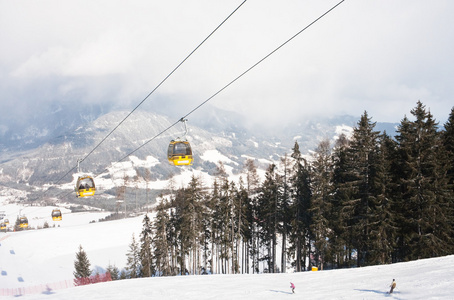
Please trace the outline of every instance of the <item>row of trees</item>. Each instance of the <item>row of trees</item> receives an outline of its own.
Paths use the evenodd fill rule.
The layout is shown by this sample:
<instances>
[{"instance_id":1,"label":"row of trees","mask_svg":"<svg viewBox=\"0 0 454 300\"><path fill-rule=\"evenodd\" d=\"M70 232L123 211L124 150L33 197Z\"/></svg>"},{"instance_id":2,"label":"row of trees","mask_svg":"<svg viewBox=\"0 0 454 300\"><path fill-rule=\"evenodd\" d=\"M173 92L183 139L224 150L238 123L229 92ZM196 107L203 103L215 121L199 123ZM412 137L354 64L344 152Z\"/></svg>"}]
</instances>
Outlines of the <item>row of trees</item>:
<instances>
[{"instance_id":1,"label":"row of trees","mask_svg":"<svg viewBox=\"0 0 454 300\"><path fill-rule=\"evenodd\" d=\"M157 208L153 222L145 215L139 241L133 238L128 254L128 277L166 276L180 274L282 272L290 265L298 272L316 265L319 269L383 264L446 255L454 253L454 207L454 108L442 130L422 103L418 102L412 113L414 120L404 117L394 138L374 130L375 124L365 111L350 137L341 134L332 148L328 140L322 141L309 158L303 156L296 141L291 156L283 156L279 164L271 164L266 171L264 180L260 181L253 160L246 160L244 176L236 183L229 180L222 164L219 165L218 174L212 186L206 187L199 178L193 177L187 187L176 189L169 195L163 197Z\"/></svg>"}]
</instances>

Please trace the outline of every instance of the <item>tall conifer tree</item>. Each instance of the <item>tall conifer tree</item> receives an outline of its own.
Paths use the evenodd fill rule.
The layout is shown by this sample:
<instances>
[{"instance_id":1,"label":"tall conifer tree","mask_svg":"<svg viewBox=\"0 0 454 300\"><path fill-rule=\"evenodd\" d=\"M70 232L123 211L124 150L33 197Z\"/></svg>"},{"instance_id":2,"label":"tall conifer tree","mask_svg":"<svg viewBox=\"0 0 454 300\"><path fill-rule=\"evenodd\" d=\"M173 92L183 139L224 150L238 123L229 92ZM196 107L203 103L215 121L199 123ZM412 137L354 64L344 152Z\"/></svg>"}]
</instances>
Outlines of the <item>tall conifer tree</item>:
<instances>
[{"instance_id":1,"label":"tall conifer tree","mask_svg":"<svg viewBox=\"0 0 454 300\"><path fill-rule=\"evenodd\" d=\"M171 236L170 232L171 226L170 218L166 210L167 208L167 202L163 198L156 208L156 215L154 220L153 227L155 234L153 237L153 251L156 263L156 268L159 275L166 276L172 275L171 274L169 258L169 254L172 252L170 248L169 237Z\"/></svg>"},{"instance_id":2,"label":"tall conifer tree","mask_svg":"<svg viewBox=\"0 0 454 300\"><path fill-rule=\"evenodd\" d=\"M447 192L447 182L445 161L438 159L445 156L443 153L444 149L441 144L440 134L437 130L437 124L419 100L416 107L410 113L415 117L415 121L409 121L406 117L402 122L398 130L399 134L396 138L399 144L401 169L400 184L401 191L400 196L403 217L401 231L401 259L408 260L431 257L449 254L452 250L452 230L449 213L449 201Z\"/></svg>"},{"instance_id":3,"label":"tall conifer tree","mask_svg":"<svg viewBox=\"0 0 454 300\"><path fill-rule=\"evenodd\" d=\"M323 270L323 264L327 261L331 260L330 256L329 242L331 229L331 225L329 221L331 217L332 195L332 183L333 169L332 165L330 144L328 140L323 140L318 146L313 155L311 174L312 199L310 209L312 220L310 227L314 242L315 249L314 250L315 265Z\"/></svg>"},{"instance_id":4,"label":"tall conifer tree","mask_svg":"<svg viewBox=\"0 0 454 300\"><path fill-rule=\"evenodd\" d=\"M376 192L376 186L373 184L378 184L377 175L377 170L379 163L377 160L377 141L379 132L374 131L375 123L373 124L365 111L360 120L354 129L352 138L347 153L347 171L349 177L345 183L346 187L349 191L350 195L344 203L344 209L349 211L349 227L350 225L353 241L353 245L358 254L357 261L358 266L370 264L370 252L372 249L370 242L370 233L374 224L374 216L377 203Z\"/></svg>"},{"instance_id":5,"label":"tall conifer tree","mask_svg":"<svg viewBox=\"0 0 454 300\"><path fill-rule=\"evenodd\" d=\"M310 179L309 168L307 162L303 157L299 149L299 144L295 142L292 155L290 156L295 160L291 177L292 187L292 197L291 212L292 216L291 225L291 229L289 237L290 242L289 253L293 253L295 260L295 271L300 272L306 269L306 259L308 255L308 249L310 245L309 232L309 228L311 220L309 209L310 209L311 197Z\"/></svg>"},{"instance_id":6,"label":"tall conifer tree","mask_svg":"<svg viewBox=\"0 0 454 300\"><path fill-rule=\"evenodd\" d=\"M443 145L446 151L447 158L446 159L446 165L448 166L447 175L448 183L451 193L452 198L454 197L452 193L454 193L454 106L451 111L447 121L444 125L444 130L442 133L442 139Z\"/></svg>"},{"instance_id":7,"label":"tall conifer tree","mask_svg":"<svg viewBox=\"0 0 454 300\"><path fill-rule=\"evenodd\" d=\"M133 233L131 243L129 247L129 250L127 254L127 263L126 270L127 268L129 278L138 278L140 275L140 271L141 267L140 262L140 249L139 245L136 240L134 235Z\"/></svg>"},{"instance_id":8,"label":"tall conifer tree","mask_svg":"<svg viewBox=\"0 0 454 300\"><path fill-rule=\"evenodd\" d=\"M89 261L86 253L83 249L81 245L80 244L79 249L79 250L76 254L76 259L74 262L75 272L74 270L73 274L75 277L75 281L76 285L78 285L85 284L84 279L88 279L92 272L90 268L90 264L91 265Z\"/></svg>"},{"instance_id":9,"label":"tall conifer tree","mask_svg":"<svg viewBox=\"0 0 454 300\"><path fill-rule=\"evenodd\" d=\"M152 250L152 225L149 218L147 214L146 214L143 220L143 226L142 231L140 237L140 251L139 253L141 265L141 271L140 269L141 277L151 277L155 273L154 270Z\"/></svg>"},{"instance_id":10,"label":"tall conifer tree","mask_svg":"<svg viewBox=\"0 0 454 300\"><path fill-rule=\"evenodd\" d=\"M275 272L276 262L276 246L277 238L279 202L278 187L279 184L276 177L276 164L270 164L265 174L265 180L261 188L260 194L258 198L258 205L259 239L261 246L263 246L266 252L261 259L267 262L268 267L268 272L273 273Z\"/></svg>"},{"instance_id":11,"label":"tall conifer tree","mask_svg":"<svg viewBox=\"0 0 454 300\"><path fill-rule=\"evenodd\" d=\"M330 240L330 247L334 253L335 258L333 258L337 264L338 267L348 266L352 264L353 241L352 227L350 225L351 216L353 213L350 209L345 209L345 205L350 197L351 189L346 184L349 180L349 174L347 170L348 161L347 156L347 152L350 142L346 135L342 133L336 141L332 154L333 166L333 178L332 176L333 194L332 211L330 223L333 229L333 234Z\"/></svg>"}]
</instances>

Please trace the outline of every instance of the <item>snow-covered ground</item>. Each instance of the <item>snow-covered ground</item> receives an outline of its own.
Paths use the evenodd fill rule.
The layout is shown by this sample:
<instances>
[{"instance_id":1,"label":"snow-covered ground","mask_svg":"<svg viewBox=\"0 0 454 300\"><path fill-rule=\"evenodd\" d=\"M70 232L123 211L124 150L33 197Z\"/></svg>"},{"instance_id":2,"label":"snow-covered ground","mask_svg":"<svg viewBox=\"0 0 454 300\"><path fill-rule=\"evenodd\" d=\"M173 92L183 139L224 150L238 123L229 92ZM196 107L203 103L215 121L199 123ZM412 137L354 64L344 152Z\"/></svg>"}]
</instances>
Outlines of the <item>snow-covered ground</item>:
<instances>
[{"instance_id":1,"label":"snow-covered ground","mask_svg":"<svg viewBox=\"0 0 454 300\"><path fill-rule=\"evenodd\" d=\"M404 263L360 268L300 273L246 275L209 275L147 278L100 283L86 286L44 290L37 288L34 293L30 287L45 287L57 282L72 282L75 256L80 244L84 248L93 268L105 269L110 263L121 269L126 265L126 256L133 234L138 238L142 227L143 216L115 221L89 223L102 217L104 213L100 212L88 213L73 213L65 212L59 226L46 229L17 232L0 233L0 291L27 290L21 299L136 299L261 299L287 299L291 297L304 299L454 299L454 256L450 256ZM50 207L45 208L29 208L29 219L41 222L44 216L38 217L45 213L50 219ZM397 287L393 294L387 294L391 282L394 277L397 282ZM291 295L290 282L296 285L295 295ZM0 298L9 299L17 296L11 295ZM58 223L48 220L49 224Z\"/></svg>"}]
</instances>

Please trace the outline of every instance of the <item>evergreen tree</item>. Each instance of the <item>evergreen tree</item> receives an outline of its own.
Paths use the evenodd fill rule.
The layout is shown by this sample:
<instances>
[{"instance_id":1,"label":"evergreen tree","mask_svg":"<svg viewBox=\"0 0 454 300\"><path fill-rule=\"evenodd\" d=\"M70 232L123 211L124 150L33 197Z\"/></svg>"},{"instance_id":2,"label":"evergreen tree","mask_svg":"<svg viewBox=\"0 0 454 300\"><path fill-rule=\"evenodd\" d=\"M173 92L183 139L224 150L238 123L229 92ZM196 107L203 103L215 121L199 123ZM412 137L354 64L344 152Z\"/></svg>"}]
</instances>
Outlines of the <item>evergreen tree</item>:
<instances>
[{"instance_id":1,"label":"evergreen tree","mask_svg":"<svg viewBox=\"0 0 454 300\"><path fill-rule=\"evenodd\" d=\"M153 227L155 232L153 239L153 243L154 255L156 262L156 266L158 274L163 276L167 276L171 275L171 271L169 259L169 253L171 253L169 240L170 234L171 225L170 218L166 211L167 207L167 203L163 197L156 209L156 215L154 221Z\"/></svg>"},{"instance_id":2,"label":"evergreen tree","mask_svg":"<svg viewBox=\"0 0 454 300\"><path fill-rule=\"evenodd\" d=\"M248 247L250 243L252 236L252 205L247 188L245 186L241 176L239 182L239 187L236 193L235 199L237 214L238 237L237 238L237 249L241 246L241 273L249 273L249 249ZM237 250L238 254L239 255L240 250Z\"/></svg>"},{"instance_id":3,"label":"evergreen tree","mask_svg":"<svg viewBox=\"0 0 454 300\"><path fill-rule=\"evenodd\" d=\"M366 111L354 129L351 141L347 153L347 157L346 166L348 174L348 178L344 184L349 196L343 204L343 209L348 212L348 225L351 231L352 245L357 251L357 266L359 266L371 264L370 252L373 248L371 244L370 233L376 223L374 219L375 210L377 205L377 185L381 184L377 178L379 165L378 156L378 138L379 132L373 130L375 125L368 116Z\"/></svg>"},{"instance_id":4,"label":"evergreen tree","mask_svg":"<svg viewBox=\"0 0 454 300\"><path fill-rule=\"evenodd\" d=\"M190 248L191 254L190 261L192 262L191 267L191 274L200 274L201 268L200 254L202 243L204 239L204 225L203 221L205 214L206 209L204 205L205 192L203 190L202 181L194 176L193 176L186 191L187 195L188 205L187 213L190 214L188 220L190 221L189 226L190 230L189 234L190 242Z\"/></svg>"},{"instance_id":5,"label":"evergreen tree","mask_svg":"<svg viewBox=\"0 0 454 300\"><path fill-rule=\"evenodd\" d=\"M205 209L203 205L204 194L202 186L199 179L193 176L187 189L181 189L177 191L174 203L175 211L175 230L178 247L178 254L177 254L180 265L180 269L183 274L189 273L196 274L200 272L200 235L202 231L202 216L204 213Z\"/></svg>"},{"instance_id":6,"label":"evergreen tree","mask_svg":"<svg viewBox=\"0 0 454 300\"><path fill-rule=\"evenodd\" d=\"M281 272L286 272L287 254L287 240L291 230L291 220L292 216L291 207L291 181L292 163L292 159L285 154L281 159L281 165L282 172L279 189L281 191L277 194L280 196L279 204L280 208L278 221L280 225L278 228L282 239L281 246Z\"/></svg>"},{"instance_id":7,"label":"evergreen tree","mask_svg":"<svg viewBox=\"0 0 454 300\"><path fill-rule=\"evenodd\" d=\"M397 222L394 216L393 207L394 187L392 174L395 169L396 147L396 143L384 132L379 138L377 152L376 152L374 165L371 169L371 189L374 213L370 217L370 230L368 238L368 243L369 247L367 261L368 264L382 264L391 263L395 245Z\"/></svg>"},{"instance_id":8,"label":"evergreen tree","mask_svg":"<svg viewBox=\"0 0 454 300\"><path fill-rule=\"evenodd\" d=\"M454 228L454 106L451 110L448 120L444 125L444 130L442 133L442 141L446 155L446 160L445 158L444 163L447 167L447 171L446 175L447 181L447 189L448 207L449 211L448 213L450 220L450 228ZM454 232L451 237L451 240L454 240Z\"/></svg>"},{"instance_id":9,"label":"evergreen tree","mask_svg":"<svg viewBox=\"0 0 454 300\"><path fill-rule=\"evenodd\" d=\"M185 190L182 188L176 191L175 198L173 204L175 211L173 217L175 232L176 260L177 259L179 265L180 275L186 275L188 271L186 263L187 255L189 254L191 238L190 235L191 230L189 224L190 224L191 212L186 198L187 196Z\"/></svg>"},{"instance_id":10,"label":"evergreen tree","mask_svg":"<svg viewBox=\"0 0 454 300\"><path fill-rule=\"evenodd\" d=\"M151 277L155 273L153 264L152 251L152 229L149 217L146 214L143 220L143 228L140 237L140 248L139 253L141 270L140 268L140 277Z\"/></svg>"},{"instance_id":11,"label":"evergreen tree","mask_svg":"<svg viewBox=\"0 0 454 300\"><path fill-rule=\"evenodd\" d=\"M120 273L120 275L119 279L122 280L127 279L128 277L127 271L124 269L122 269Z\"/></svg>"},{"instance_id":12,"label":"evergreen tree","mask_svg":"<svg viewBox=\"0 0 454 300\"><path fill-rule=\"evenodd\" d=\"M129 250L127 254L127 264L126 268L128 273L129 278L136 278L140 277L141 264L140 263L140 249L139 245L136 240L134 235L133 233L131 243L129 247Z\"/></svg>"},{"instance_id":13,"label":"evergreen tree","mask_svg":"<svg viewBox=\"0 0 454 300\"><path fill-rule=\"evenodd\" d=\"M310 244L309 233L309 228L311 220L310 211L309 213L311 198L310 180L309 167L306 160L302 156L297 141L295 143L291 157L294 159L294 164L291 178L292 186L292 201L290 209L292 217L290 222L291 228L289 236L290 246L289 251L295 259L295 268L298 273L306 269L306 258L308 255L308 248Z\"/></svg>"},{"instance_id":14,"label":"evergreen tree","mask_svg":"<svg viewBox=\"0 0 454 300\"><path fill-rule=\"evenodd\" d=\"M349 141L345 134L341 134L337 140L333 149L332 157L333 163L333 175L332 179L333 191L333 197L331 218L330 222L333 230L332 238L329 240L330 246L333 252L333 259L337 264L338 267L350 266L352 262L353 242L353 236L349 220L351 220L352 213L345 204L348 200L352 191L346 184L349 180L347 152L349 145Z\"/></svg>"},{"instance_id":15,"label":"evergreen tree","mask_svg":"<svg viewBox=\"0 0 454 300\"><path fill-rule=\"evenodd\" d=\"M447 175L448 183L451 193L451 199L454 198L454 153L454 106L451 110L449 117L447 121L444 125L444 130L442 133L442 142L446 152L447 157L446 158L446 165L448 166Z\"/></svg>"},{"instance_id":16,"label":"evergreen tree","mask_svg":"<svg viewBox=\"0 0 454 300\"><path fill-rule=\"evenodd\" d=\"M121 279L120 278L120 270L114 265L109 264L109 265L106 270L109 274L110 273L111 278L113 281Z\"/></svg>"},{"instance_id":17,"label":"evergreen tree","mask_svg":"<svg viewBox=\"0 0 454 300\"><path fill-rule=\"evenodd\" d=\"M76 259L74 262L75 272L74 270L73 274L75 277L75 281L76 285L86 284L87 282L83 279L87 279L90 276L92 272L90 269L90 263L87 256L86 252L83 249L81 245L80 244L79 249L79 250L76 254Z\"/></svg>"},{"instance_id":18,"label":"evergreen tree","mask_svg":"<svg viewBox=\"0 0 454 300\"><path fill-rule=\"evenodd\" d=\"M220 259L219 258L220 251L219 251L221 232L221 216L222 214L220 210L220 191L219 184L216 178L213 183L212 193L207 201L207 208L209 211L209 220L208 229L210 234L211 248L211 252L210 269L212 274L220 273L219 272L220 267L219 263Z\"/></svg>"},{"instance_id":19,"label":"evergreen tree","mask_svg":"<svg viewBox=\"0 0 454 300\"><path fill-rule=\"evenodd\" d=\"M172 275L177 275L179 272L179 258L178 254L179 244L177 229L178 220L176 212L176 208L172 204L176 202L173 197L170 201L168 213L169 217L168 223L166 227L168 246L170 253L169 264L170 262L170 271Z\"/></svg>"},{"instance_id":20,"label":"evergreen tree","mask_svg":"<svg viewBox=\"0 0 454 300\"><path fill-rule=\"evenodd\" d=\"M245 163L244 169L246 170L246 187L249 200L247 206L247 216L249 232L248 241L246 247L248 248L246 252L248 253L252 260L252 269L253 273L258 272L258 257L259 253L258 240L258 236L257 207L258 191L260 182L259 177L257 173L257 167L252 159L247 159ZM247 265L246 270L249 271L249 259L246 260Z\"/></svg>"},{"instance_id":21,"label":"evergreen tree","mask_svg":"<svg viewBox=\"0 0 454 300\"><path fill-rule=\"evenodd\" d=\"M260 244L266 251L266 252L261 259L267 262L268 268L268 272L275 273L276 261L276 253L279 213L279 203L280 199L279 192L279 178L278 178L275 164L270 164L265 174L265 179L262 185L258 199L258 208L257 212L259 223L259 240Z\"/></svg>"},{"instance_id":22,"label":"evergreen tree","mask_svg":"<svg viewBox=\"0 0 454 300\"><path fill-rule=\"evenodd\" d=\"M419 100L417 106L410 112L415 117L415 121L409 121L406 117L401 123L396 138L399 144L400 166L401 173L400 184L401 191L400 195L402 219L401 232L401 260L411 260L450 254L453 248L451 238L453 230L451 226L448 184L446 175L447 171L446 161L440 158L446 157L441 141L441 136L437 129L437 124Z\"/></svg>"},{"instance_id":23,"label":"evergreen tree","mask_svg":"<svg viewBox=\"0 0 454 300\"><path fill-rule=\"evenodd\" d=\"M326 262L331 260L330 255L329 242L331 229L330 218L332 202L332 184L333 168L332 164L330 144L328 140L323 140L319 145L313 154L313 158L311 172L311 186L312 194L310 211L312 218L310 227L314 242L315 249L314 253L315 265L323 270L323 264Z\"/></svg>"},{"instance_id":24,"label":"evergreen tree","mask_svg":"<svg viewBox=\"0 0 454 300\"><path fill-rule=\"evenodd\" d=\"M231 255L232 255L231 251L233 244L232 233L233 207L233 197L231 193L232 189L229 181L225 178L219 178L222 182L219 189L219 203L217 215L217 222L219 233L218 235L219 239L219 256L221 264L220 266L222 274L228 273L230 269L229 266Z\"/></svg>"}]
</instances>

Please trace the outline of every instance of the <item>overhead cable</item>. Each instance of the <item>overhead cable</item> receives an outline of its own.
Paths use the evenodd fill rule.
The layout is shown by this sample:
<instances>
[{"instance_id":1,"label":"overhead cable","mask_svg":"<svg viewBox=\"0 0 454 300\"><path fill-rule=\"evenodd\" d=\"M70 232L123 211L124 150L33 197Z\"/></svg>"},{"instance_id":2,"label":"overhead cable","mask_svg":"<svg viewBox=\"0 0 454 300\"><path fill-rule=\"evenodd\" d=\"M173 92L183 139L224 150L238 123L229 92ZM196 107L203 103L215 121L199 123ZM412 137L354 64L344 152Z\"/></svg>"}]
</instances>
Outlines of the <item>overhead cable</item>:
<instances>
[{"instance_id":1,"label":"overhead cable","mask_svg":"<svg viewBox=\"0 0 454 300\"><path fill-rule=\"evenodd\" d=\"M226 22L247 0L245 0L237 7L217 26L203 41L199 43L197 47L193 50L173 69L154 89L125 117L92 149L84 158L79 161L80 163L87 159L115 130L125 122L127 118L137 110L156 90L191 56ZM76 168L75 166L66 173L57 181L53 184L58 184L62 180Z\"/></svg>"},{"instance_id":2,"label":"overhead cable","mask_svg":"<svg viewBox=\"0 0 454 300\"><path fill-rule=\"evenodd\" d=\"M131 152L125 156L120 160L116 163L120 162L140 149L176 125L180 120L185 119L191 114L197 110L216 96L226 89L243 76L257 66L295 38L325 16L332 11L342 3L346 0L342 0L328 10L313 21L295 34L268 54L261 59L246 70L227 84L215 93L200 104L178 120L171 125Z\"/></svg>"}]
</instances>

